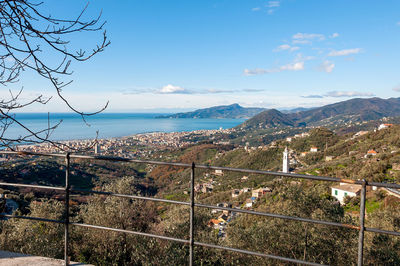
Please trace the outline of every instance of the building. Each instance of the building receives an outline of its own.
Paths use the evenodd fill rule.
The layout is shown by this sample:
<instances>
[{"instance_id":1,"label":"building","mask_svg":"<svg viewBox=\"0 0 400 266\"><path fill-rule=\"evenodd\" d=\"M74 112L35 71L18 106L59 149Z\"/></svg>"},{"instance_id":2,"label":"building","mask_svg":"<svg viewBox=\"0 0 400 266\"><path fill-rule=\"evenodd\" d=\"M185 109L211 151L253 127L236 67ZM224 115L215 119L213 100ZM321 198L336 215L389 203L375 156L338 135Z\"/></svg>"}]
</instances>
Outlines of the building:
<instances>
[{"instance_id":1,"label":"building","mask_svg":"<svg viewBox=\"0 0 400 266\"><path fill-rule=\"evenodd\" d=\"M289 153L287 147L286 147L283 153L283 161L282 172L287 173L289 173L290 168L289 167Z\"/></svg>"},{"instance_id":2,"label":"building","mask_svg":"<svg viewBox=\"0 0 400 266\"><path fill-rule=\"evenodd\" d=\"M245 205L246 208L251 208L253 204L253 201L251 199L247 199Z\"/></svg>"},{"instance_id":3,"label":"building","mask_svg":"<svg viewBox=\"0 0 400 266\"><path fill-rule=\"evenodd\" d=\"M223 171L218 169L216 170L215 171L215 175L219 176L223 176Z\"/></svg>"},{"instance_id":4,"label":"building","mask_svg":"<svg viewBox=\"0 0 400 266\"><path fill-rule=\"evenodd\" d=\"M337 198L340 203L343 204L344 204L344 199L346 196L353 197L358 196L361 190L361 185L352 184L340 183L340 185L338 186L332 186L331 189L331 195L336 198Z\"/></svg>"},{"instance_id":5,"label":"building","mask_svg":"<svg viewBox=\"0 0 400 266\"><path fill-rule=\"evenodd\" d=\"M376 156L377 154L378 153L374 150L370 150L366 153L368 154L365 154L364 158L367 158L372 156Z\"/></svg>"},{"instance_id":6,"label":"building","mask_svg":"<svg viewBox=\"0 0 400 266\"><path fill-rule=\"evenodd\" d=\"M354 138L364 135L370 133L367 131L360 131L356 133L353 137Z\"/></svg>"},{"instance_id":7,"label":"building","mask_svg":"<svg viewBox=\"0 0 400 266\"><path fill-rule=\"evenodd\" d=\"M100 144L96 144L94 147L94 153L96 154L100 154L101 153L101 149Z\"/></svg>"},{"instance_id":8,"label":"building","mask_svg":"<svg viewBox=\"0 0 400 266\"><path fill-rule=\"evenodd\" d=\"M219 224L222 222L216 219L211 219L208 223L208 227L213 227L215 229L219 229Z\"/></svg>"},{"instance_id":9,"label":"building","mask_svg":"<svg viewBox=\"0 0 400 266\"><path fill-rule=\"evenodd\" d=\"M310 152L318 152L318 148L316 147L311 147L310 150Z\"/></svg>"},{"instance_id":10,"label":"building","mask_svg":"<svg viewBox=\"0 0 400 266\"><path fill-rule=\"evenodd\" d=\"M271 191L273 190L268 187L264 187L266 188L261 188L253 190L252 193L252 198L258 198L262 197L265 193L269 192L273 192Z\"/></svg>"},{"instance_id":11,"label":"building","mask_svg":"<svg viewBox=\"0 0 400 266\"><path fill-rule=\"evenodd\" d=\"M301 156L300 154L301 157L305 157L308 153L309 152L301 152Z\"/></svg>"},{"instance_id":12,"label":"building","mask_svg":"<svg viewBox=\"0 0 400 266\"><path fill-rule=\"evenodd\" d=\"M334 156L326 156L325 159L325 161L332 161L334 158Z\"/></svg>"},{"instance_id":13,"label":"building","mask_svg":"<svg viewBox=\"0 0 400 266\"><path fill-rule=\"evenodd\" d=\"M391 127L392 126L394 125L392 124L381 124L378 128L378 130L380 130Z\"/></svg>"}]
</instances>

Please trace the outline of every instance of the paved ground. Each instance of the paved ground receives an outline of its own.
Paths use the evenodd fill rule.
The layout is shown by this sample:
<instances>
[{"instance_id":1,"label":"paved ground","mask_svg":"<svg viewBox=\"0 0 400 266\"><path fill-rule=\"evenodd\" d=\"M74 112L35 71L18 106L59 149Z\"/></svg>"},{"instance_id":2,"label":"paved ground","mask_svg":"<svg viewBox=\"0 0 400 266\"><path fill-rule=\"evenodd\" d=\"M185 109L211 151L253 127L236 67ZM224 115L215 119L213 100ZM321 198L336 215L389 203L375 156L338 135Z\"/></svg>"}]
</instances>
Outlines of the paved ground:
<instances>
[{"instance_id":1,"label":"paved ground","mask_svg":"<svg viewBox=\"0 0 400 266\"><path fill-rule=\"evenodd\" d=\"M0 266L23 266L27 265L32 266L57 266L64 265L64 261L63 260L59 260L42 257L26 255L22 254L5 251L0 251ZM73 262L71 262L70 265L83 266L83 265L88 266L88 264L79 263Z\"/></svg>"}]
</instances>

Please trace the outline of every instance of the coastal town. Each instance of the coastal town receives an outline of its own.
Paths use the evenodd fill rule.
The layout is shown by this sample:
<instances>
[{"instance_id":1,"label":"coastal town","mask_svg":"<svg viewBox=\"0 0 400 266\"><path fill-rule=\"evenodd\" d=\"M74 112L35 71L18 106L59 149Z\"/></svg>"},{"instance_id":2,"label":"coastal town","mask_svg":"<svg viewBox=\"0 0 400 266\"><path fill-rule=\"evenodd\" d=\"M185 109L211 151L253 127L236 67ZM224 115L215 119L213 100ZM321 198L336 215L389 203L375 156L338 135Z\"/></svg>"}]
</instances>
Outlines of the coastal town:
<instances>
[{"instance_id":1,"label":"coastal town","mask_svg":"<svg viewBox=\"0 0 400 266\"><path fill-rule=\"evenodd\" d=\"M22 145L14 146L12 149L16 151L21 151L41 153L58 153L64 150L75 152L83 152L91 154L109 156L114 156L128 158L142 158L150 156L154 150L170 150L185 147L196 143L196 136L200 136L210 138L214 135L219 134L231 134L235 129L221 129L223 128L215 130L200 130L181 132L173 132L169 133L165 132L155 132L138 134L119 138L82 140L72 140L55 142L55 144L51 143L46 143L27 145Z\"/></svg>"}]
</instances>

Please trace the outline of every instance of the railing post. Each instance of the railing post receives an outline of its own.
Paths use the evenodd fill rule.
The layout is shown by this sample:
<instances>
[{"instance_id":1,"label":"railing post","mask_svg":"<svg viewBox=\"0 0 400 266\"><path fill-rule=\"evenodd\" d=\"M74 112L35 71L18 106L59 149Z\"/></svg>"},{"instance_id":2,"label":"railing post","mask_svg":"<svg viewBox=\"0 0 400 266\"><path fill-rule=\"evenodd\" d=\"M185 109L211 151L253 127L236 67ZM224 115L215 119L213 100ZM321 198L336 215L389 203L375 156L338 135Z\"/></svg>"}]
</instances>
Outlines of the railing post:
<instances>
[{"instance_id":1,"label":"railing post","mask_svg":"<svg viewBox=\"0 0 400 266\"><path fill-rule=\"evenodd\" d=\"M70 154L69 151L66 155L65 160L66 165L65 180L65 225L64 223L65 230L65 234L64 253L65 265L68 266L69 264L69 214L70 216L69 210L69 206L70 186L69 176L70 172Z\"/></svg>"},{"instance_id":2,"label":"railing post","mask_svg":"<svg viewBox=\"0 0 400 266\"><path fill-rule=\"evenodd\" d=\"M193 264L194 256L193 258L194 240L194 189L195 169L195 164L196 163L192 162L191 171L191 179L190 186L191 184L190 193L190 240L190 247L189 253L190 251L189 258L189 265L192 266Z\"/></svg>"},{"instance_id":3,"label":"railing post","mask_svg":"<svg viewBox=\"0 0 400 266\"><path fill-rule=\"evenodd\" d=\"M362 266L363 264L363 254L364 244L365 216L365 212L366 192L367 182L364 178L362 181L361 197L360 202L360 227L358 245L358 266Z\"/></svg>"}]
</instances>

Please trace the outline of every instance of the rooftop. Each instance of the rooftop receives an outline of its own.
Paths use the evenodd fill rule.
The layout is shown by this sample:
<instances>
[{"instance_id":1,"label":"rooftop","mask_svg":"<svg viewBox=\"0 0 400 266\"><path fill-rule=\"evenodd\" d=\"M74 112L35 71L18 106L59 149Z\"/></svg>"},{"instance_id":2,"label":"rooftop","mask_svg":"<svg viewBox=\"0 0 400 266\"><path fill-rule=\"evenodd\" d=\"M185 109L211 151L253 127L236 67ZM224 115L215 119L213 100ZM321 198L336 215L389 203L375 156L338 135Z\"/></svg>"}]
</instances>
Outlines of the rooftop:
<instances>
[{"instance_id":1,"label":"rooftop","mask_svg":"<svg viewBox=\"0 0 400 266\"><path fill-rule=\"evenodd\" d=\"M351 184L344 184L342 185L336 186L332 186L332 188L341 190L349 192L357 193L361 190L362 186L361 185Z\"/></svg>"}]
</instances>

